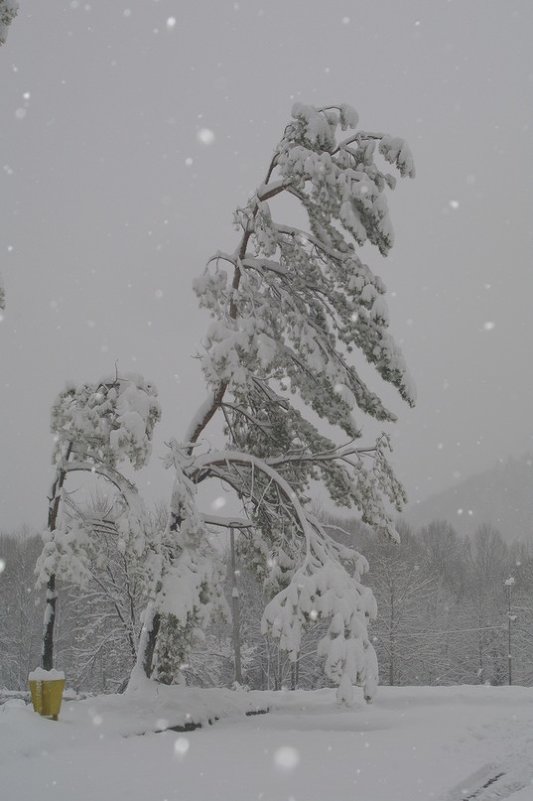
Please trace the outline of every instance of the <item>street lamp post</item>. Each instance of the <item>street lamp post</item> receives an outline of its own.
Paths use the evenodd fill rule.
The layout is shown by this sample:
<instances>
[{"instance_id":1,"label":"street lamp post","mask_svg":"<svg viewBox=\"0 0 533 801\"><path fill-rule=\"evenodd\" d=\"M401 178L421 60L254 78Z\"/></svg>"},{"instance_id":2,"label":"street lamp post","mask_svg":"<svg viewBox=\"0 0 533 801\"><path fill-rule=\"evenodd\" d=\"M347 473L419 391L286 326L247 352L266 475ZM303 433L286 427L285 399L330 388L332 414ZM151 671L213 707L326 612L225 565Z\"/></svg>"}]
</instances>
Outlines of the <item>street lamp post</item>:
<instances>
[{"instance_id":1,"label":"street lamp post","mask_svg":"<svg viewBox=\"0 0 533 801\"><path fill-rule=\"evenodd\" d=\"M237 577L238 578L239 572L236 568L235 539L233 526L230 531L231 568L232 566L232 612L233 634L234 662L234 671L235 682L240 685L242 681L241 654L240 631L240 596Z\"/></svg>"}]
</instances>

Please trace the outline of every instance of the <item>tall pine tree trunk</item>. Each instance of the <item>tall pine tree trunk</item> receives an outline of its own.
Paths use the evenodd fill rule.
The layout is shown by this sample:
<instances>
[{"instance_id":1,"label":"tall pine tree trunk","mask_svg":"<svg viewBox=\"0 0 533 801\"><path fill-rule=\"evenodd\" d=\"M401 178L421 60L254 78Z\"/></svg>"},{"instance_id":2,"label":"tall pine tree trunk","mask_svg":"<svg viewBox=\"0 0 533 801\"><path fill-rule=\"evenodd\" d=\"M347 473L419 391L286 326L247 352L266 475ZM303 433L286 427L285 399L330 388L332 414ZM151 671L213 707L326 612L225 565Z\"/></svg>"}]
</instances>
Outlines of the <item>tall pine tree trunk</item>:
<instances>
[{"instance_id":1,"label":"tall pine tree trunk","mask_svg":"<svg viewBox=\"0 0 533 801\"><path fill-rule=\"evenodd\" d=\"M152 664L159 630L161 622L161 614L157 612L153 602L149 602L144 612L144 616L137 652L136 662L131 673L126 692L135 692L142 684L145 678L150 678L152 671Z\"/></svg>"}]
</instances>

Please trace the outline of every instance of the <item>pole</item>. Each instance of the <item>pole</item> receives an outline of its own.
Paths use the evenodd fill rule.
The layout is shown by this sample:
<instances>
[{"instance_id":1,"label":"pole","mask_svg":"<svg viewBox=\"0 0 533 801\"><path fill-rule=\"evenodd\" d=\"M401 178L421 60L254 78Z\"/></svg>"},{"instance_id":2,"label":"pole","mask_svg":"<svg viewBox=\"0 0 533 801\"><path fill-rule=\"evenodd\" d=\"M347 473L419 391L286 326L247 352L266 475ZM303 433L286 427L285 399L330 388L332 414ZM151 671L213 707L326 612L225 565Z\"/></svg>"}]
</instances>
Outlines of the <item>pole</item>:
<instances>
[{"instance_id":1,"label":"pole","mask_svg":"<svg viewBox=\"0 0 533 801\"><path fill-rule=\"evenodd\" d=\"M230 527L231 568L232 566L232 611L233 633L234 663L234 679L237 684L242 684L241 654L240 641L240 596L237 579L238 573L236 566L235 544L234 529Z\"/></svg>"},{"instance_id":2,"label":"pole","mask_svg":"<svg viewBox=\"0 0 533 801\"><path fill-rule=\"evenodd\" d=\"M511 588L509 585L508 592L508 684L512 686L512 664L511 641Z\"/></svg>"},{"instance_id":3,"label":"pole","mask_svg":"<svg viewBox=\"0 0 533 801\"><path fill-rule=\"evenodd\" d=\"M512 587L516 581L512 576L505 580L505 585L507 589L508 611L508 683L510 687L512 684L512 628L513 617L511 612L512 596Z\"/></svg>"}]
</instances>

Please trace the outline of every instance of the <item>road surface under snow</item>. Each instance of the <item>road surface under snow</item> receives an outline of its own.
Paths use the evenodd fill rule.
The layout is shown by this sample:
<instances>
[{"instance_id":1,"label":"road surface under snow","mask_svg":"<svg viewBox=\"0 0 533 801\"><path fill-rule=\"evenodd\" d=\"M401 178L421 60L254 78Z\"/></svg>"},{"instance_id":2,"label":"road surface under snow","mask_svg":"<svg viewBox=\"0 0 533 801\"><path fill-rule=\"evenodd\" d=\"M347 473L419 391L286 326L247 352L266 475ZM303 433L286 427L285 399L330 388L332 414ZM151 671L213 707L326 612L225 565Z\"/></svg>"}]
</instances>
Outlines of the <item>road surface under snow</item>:
<instances>
[{"instance_id":1,"label":"road surface under snow","mask_svg":"<svg viewBox=\"0 0 533 801\"><path fill-rule=\"evenodd\" d=\"M490 801L509 798L513 801L533 801L533 688L480 686L443 688L381 688L372 706L360 701L352 709L338 708L333 690L238 694L212 692L208 699L178 687L174 708L166 695L158 699L109 696L65 703L58 722L42 719L20 702L9 702L0 709L0 798L4 801L250 801L426 801ZM175 708L180 707L187 718L205 717L217 700L218 721L191 732L162 731L139 734L141 730L162 728L177 721ZM270 713L245 718L243 709L270 705ZM169 720L161 718L167 709Z\"/></svg>"}]
</instances>

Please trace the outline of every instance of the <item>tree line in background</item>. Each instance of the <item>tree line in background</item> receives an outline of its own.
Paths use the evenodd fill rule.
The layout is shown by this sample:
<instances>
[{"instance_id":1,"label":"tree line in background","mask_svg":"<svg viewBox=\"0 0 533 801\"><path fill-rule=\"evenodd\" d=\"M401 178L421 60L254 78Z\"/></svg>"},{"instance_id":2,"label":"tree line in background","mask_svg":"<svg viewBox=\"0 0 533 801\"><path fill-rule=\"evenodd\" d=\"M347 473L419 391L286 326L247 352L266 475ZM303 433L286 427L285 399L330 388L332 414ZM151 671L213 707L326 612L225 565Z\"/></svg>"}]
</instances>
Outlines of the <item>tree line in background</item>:
<instances>
[{"instance_id":1,"label":"tree line in background","mask_svg":"<svg viewBox=\"0 0 533 801\"><path fill-rule=\"evenodd\" d=\"M400 544L377 537L359 523L328 519L325 523L331 536L368 554L370 569L367 580L378 602L378 616L368 630L380 664L380 683L388 685L503 684L508 682L508 636L510 623L513 684L533 685L533 543L506 544L497 529L483 524L471 538L461 538L447 522L435 522L417 532L400 522ZM93 560L83 589L63 581L60 586L56 641L57 665L66 671L69 686L81 692L115 692L124 689L135 661L144 605L142 558L121 548L117 531L100 503L99 508L83 512L101 558ZM296 662L292 662L274 639L261 633L261 617L268 598L258 576L239 559L237 532L236 575L234 579L229 545L222 551L227 573L225 592L228 611L238 601L242 682L252 689L317 688L327 685L317 644L326 632L327 622L318 620L306 630ZM35 587L35 565L42 550L42 537L25 529L11 534L0 534L0 550L6 563L0 586L0 688L26 689L28 672L41 660L43 596ZM186 683L201 686L232 686L235 680L234 641L230 614L206 630L186 655L173 652L173 643L179 646L180 638L164 637L157 660L158 679L166 683ZM165 530L167 513L161 508L149 515L147 525Z\"/></svg>"}]
</instances>

